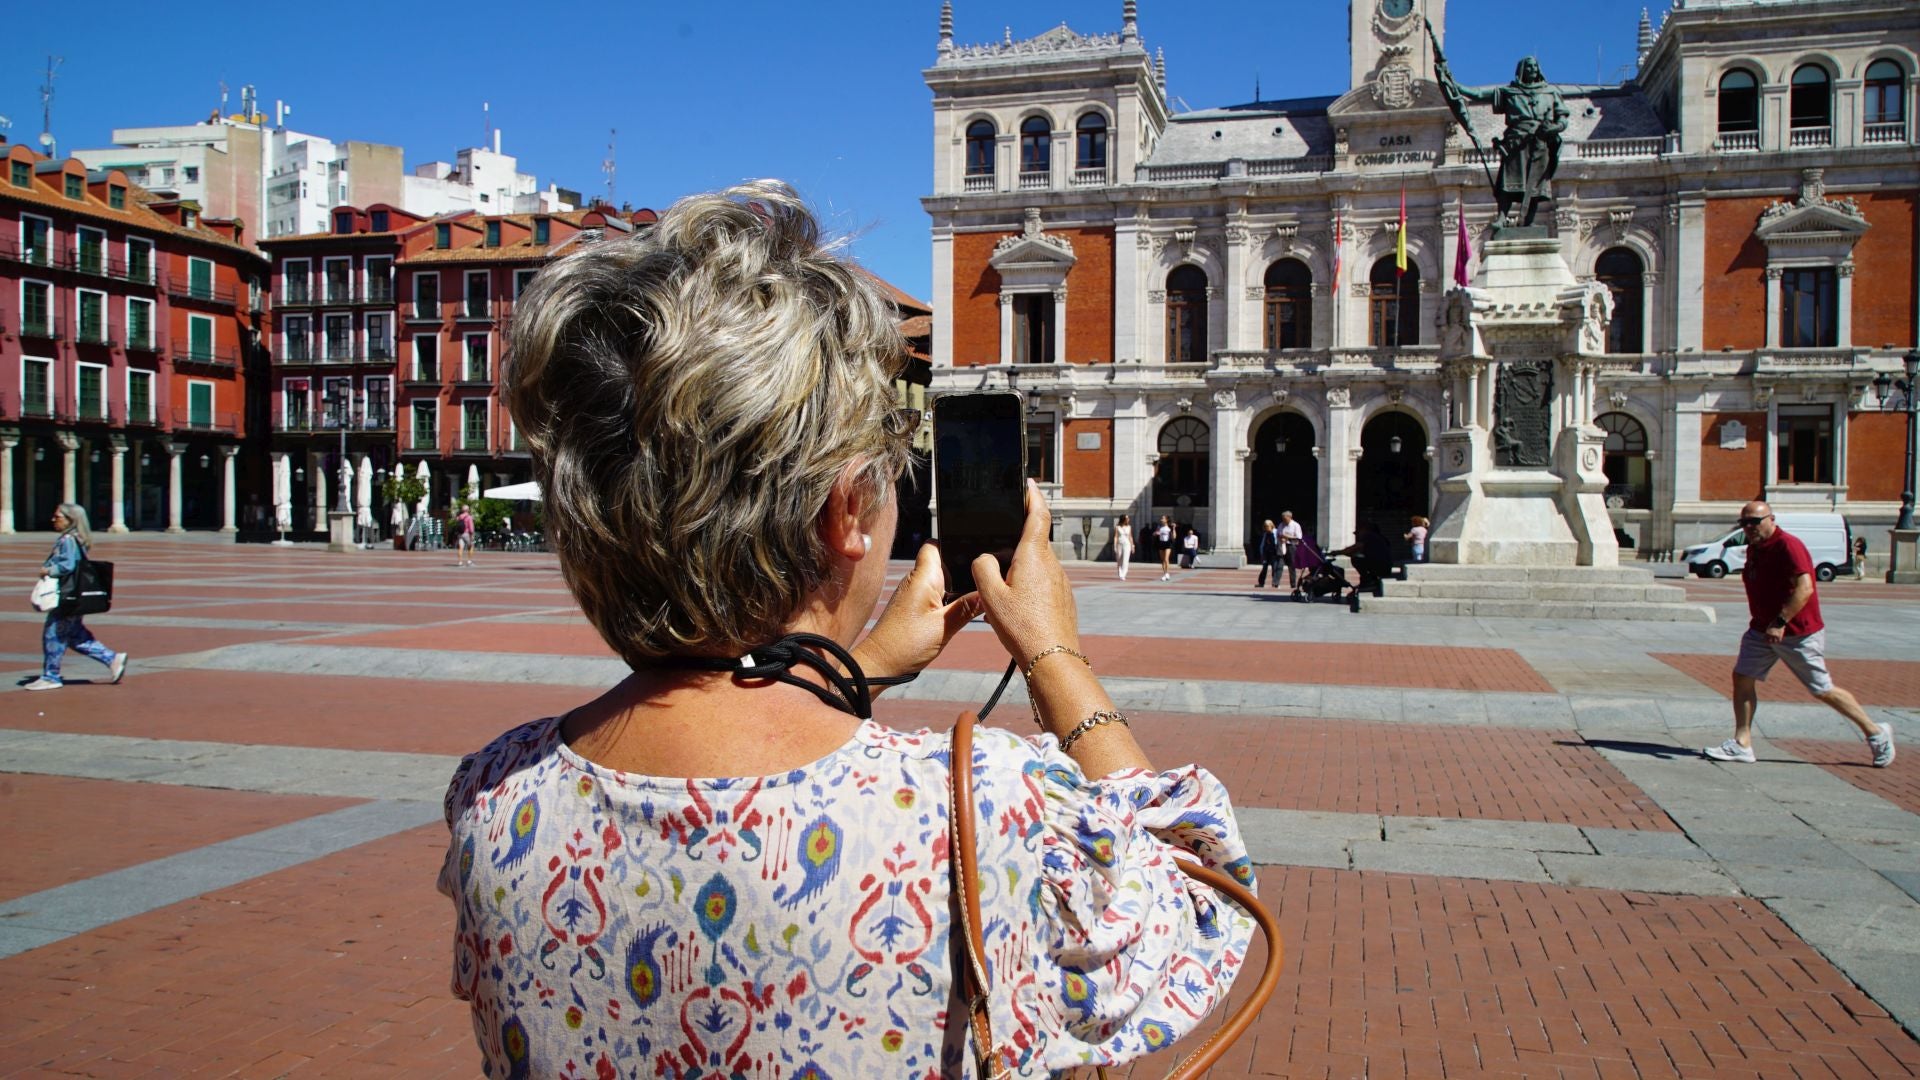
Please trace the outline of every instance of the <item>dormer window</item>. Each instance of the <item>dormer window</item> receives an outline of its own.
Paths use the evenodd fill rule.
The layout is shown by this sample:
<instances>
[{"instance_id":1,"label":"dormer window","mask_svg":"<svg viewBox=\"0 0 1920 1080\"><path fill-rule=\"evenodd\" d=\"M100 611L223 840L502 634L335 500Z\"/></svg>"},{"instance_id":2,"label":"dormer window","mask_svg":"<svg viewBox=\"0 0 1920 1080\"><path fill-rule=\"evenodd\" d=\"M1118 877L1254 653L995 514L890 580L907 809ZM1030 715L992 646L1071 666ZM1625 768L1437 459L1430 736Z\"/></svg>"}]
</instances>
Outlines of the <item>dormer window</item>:
<instances>
[{"instance_id":1,"label":"dormer window","mask_svg":"<svg viewBox=\"0 0 1920 1080\"><path fill-rule=\"evenodd\" d=\"M499 247L501 243L501 225L499 221L488 221L486 225L486 247Z\"/></svg>"},{"instance_id":2,"label":"dormer window","mask_svg":"<svg viewBox=\"0 0 1920 1080\"><path fill-rule=\"evenodd\" d=\"M11 162L11 181L14 186L23 188L31 186L31 169L27 162L16 160Z\"/></svg>"},{"instance_id":3,"label":"dormer window","mask_svg":"<svg viewBox=\"0 0 1920 1080\"><path fill-rule=\"evenodd\" d=\"M191 208L183 208L183 226L190 229L198 226L198 212Z\"/></svg>"},{"instance_id":4,"label":"dormer window","mask_svg":"<svg viewBox=\"0 0 1920 1080\"><path fill-rule=\"evenodd\" d=\"M545 246L550 242L550 218L540 217L534 220L534 244Z\"/></svg>"},{"instance_id":5,"label":"dormer window","mask_svg":"<svg viewBox=\"0 0 1920 1080\"><path fill-rule=\"evenodd\" d=\"M370 212L370 227L373 232L386 232L390 230L390 215L388 211L380 210Z\"/></svg>"},{"instance_id":6,"label":"dormer window","mask_svg":"<svg viewBox=\"0 0 1920 1080\"><path fill-rule=\"evenodd\" d=\"M124 185L109 185L108 192L108 200L110 208L118 210L124 210L126 205L126 197L127 191Z\"/></svg>"},{"instance_id":7,"label":"dormer window","mask_svg":"<svg viewBox=\"0 0 1920 1080\"><path fill-rule=\"evenodd\" d=\"M334 233L340 235L351 234L354 230L353 214L349 211L336 213L334 217Z\"/></svg>"},{"instance_id":8,"label":"dormer window","mask_svg":"<svg viewBox=\"0 0 1920 1080\"><path fill-rule=\"evenodd\" d=\"M437 224L435 228L435 247L439 249L446 249L451 247L451 235L450 224Z\"/></svg>"},{"instance_id":9,"label":"dormer window","mask_svg":"<svg viewBox=\"0 0 1920 1080\"><path fill-rule=\"evenodd\" d=\"M81 177L71 174L66 174L64 181L64 193L67 198L74 200L82 200L84 193L84 182Z\"/></svg>"}]
</instances>

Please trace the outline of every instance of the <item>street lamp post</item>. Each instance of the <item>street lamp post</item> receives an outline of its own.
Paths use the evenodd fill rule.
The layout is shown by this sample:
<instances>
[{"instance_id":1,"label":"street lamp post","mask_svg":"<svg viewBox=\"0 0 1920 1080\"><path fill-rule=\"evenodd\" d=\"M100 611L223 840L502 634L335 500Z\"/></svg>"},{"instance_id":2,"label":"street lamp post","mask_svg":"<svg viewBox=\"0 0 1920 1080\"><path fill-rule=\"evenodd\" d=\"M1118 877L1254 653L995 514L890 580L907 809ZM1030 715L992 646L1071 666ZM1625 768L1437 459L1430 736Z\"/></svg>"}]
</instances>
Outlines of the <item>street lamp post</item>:
<instances>
[{"instance_id":1,"label":"street lamp post","mask_svg":"<svg viewBox=\"0 0 1920 1080\"><path fill-rule=\"evenodd\" d=\"M1917 424L1920 420L1920 363L1920 350L1906 352L1904 360L1905 379L1896 379L1883 372L1873 381L1883 410L1887 405L1891 390L1896 388L1901 392L1902 408L1906 415L1905 455L1902 482L1901 504L1896 529L1909 530L1914 528L1916 489L1920 482L1916 477Z\"/></svg>"},{"instance_id":2,"label":"street lamp post","mask_svg":"<svg viewBox=\"0 0 1920 1080\"><path fill-rule=\"evenodd\" d=\"M1885 578L1889 584L1920 584L1920 533L1914 526L1916 488L1920 488L1920 479L1916 479L1916 457L1920 455L1916 442L1920 421L1920 350L1910 350L1903 357L1904 379L1896 379L1884 372L1872 380L1882 408L1886 408L1893 389L1898 388L1902 396L1901 409L1906 413L1905 452L1900 510L1896 526L1890 533L1889 567Z\"/></svg>"}]
</instances>

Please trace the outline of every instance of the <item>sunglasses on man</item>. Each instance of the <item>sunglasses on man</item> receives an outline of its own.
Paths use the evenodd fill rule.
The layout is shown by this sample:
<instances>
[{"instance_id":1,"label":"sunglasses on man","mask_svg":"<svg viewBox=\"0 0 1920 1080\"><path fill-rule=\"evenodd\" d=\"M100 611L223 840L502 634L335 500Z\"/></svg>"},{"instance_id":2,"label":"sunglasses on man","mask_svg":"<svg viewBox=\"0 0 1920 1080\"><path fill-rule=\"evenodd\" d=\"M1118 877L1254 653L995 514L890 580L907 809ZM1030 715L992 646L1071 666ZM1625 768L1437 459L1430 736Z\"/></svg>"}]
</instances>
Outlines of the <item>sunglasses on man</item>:
<instances>
[{"instance_id":1,"label":"sunglasses on man","mask_svg":"<svg viewBox=\"0 0 1920 1080\"><path fill-rule=\"evenodd\" d=\"M1760 516L1742 516L1737 519L1737 524L1743 528L1752 528L1757 527L1760 523L1773 517L1773 515L1769 514Z\"/></svg>"}]
</instances>

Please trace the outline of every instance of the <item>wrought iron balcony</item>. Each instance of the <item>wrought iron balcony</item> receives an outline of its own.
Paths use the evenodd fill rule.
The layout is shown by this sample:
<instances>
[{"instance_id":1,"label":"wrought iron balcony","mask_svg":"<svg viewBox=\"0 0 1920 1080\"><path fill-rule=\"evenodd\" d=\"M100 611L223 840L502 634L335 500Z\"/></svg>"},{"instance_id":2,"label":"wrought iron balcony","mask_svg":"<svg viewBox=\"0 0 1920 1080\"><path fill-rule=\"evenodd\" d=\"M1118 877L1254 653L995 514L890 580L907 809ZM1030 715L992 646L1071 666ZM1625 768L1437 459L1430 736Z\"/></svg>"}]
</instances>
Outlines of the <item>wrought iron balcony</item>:
<instances>
[{"instance_id":1,"label":"wrought iron balcony","mask_svg":"<svg viewBox=\"0 0 1920 1080\"><path fill-rule=\"evenodd\" d=\"M182 347L176 344L171 353L172 364L177 368L192 368L222 370L235 370L238 365L237 350L229 348L225 349L213 349Z\"/></svg>"},{"instance_id":2,"label":"wrought iron balcony","mask_svg":"<svg viewBox=\"0 0 1920 1080\"><path fill-rule=\"evenodd\" d=\"M175 409L173 415L173 429L232 434L238 432L239 418L236 412L199 412L189 409Z\"/></svg>"},{"instance_id":3,"label":"wrought iron balcony","mask_svg":"<svg viewBox=\"0 0 1920 1080\"><path fill-rule=\"evenodd\" d=\"M168 280L167 291L170 297L177 301L232 307L237 303L237 292L233 287L214 284L196 284L186 279L173 278Z\"/></svg>"},{"instance_id":4,"label":"wrought iron balcony","mask_svg":"<svg viewBox=\"0 0 1920 1080\"><path fill-rule=\"evenodd\" d=\"M21 317L19 336L24 339L59 340L63 338L63 325L57 316L43 315L38 317L26 316Z\"/></svg>"}]
</instances>

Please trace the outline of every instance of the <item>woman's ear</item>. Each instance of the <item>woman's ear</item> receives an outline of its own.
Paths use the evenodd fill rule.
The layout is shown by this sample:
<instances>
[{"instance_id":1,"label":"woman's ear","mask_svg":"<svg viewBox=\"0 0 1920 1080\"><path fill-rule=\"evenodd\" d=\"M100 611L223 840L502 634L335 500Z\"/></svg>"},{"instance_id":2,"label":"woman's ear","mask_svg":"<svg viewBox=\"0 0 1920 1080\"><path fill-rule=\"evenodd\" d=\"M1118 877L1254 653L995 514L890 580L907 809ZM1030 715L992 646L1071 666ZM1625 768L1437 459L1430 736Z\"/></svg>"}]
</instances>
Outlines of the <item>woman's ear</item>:
<instances>
[{"instance_id":1,"label":"woman's ear","mask_svg":"<svg viewBox=\"0 0 1920 1080\"><path fill-rule=\"evenodd\" d=\"M862 484L858 471L849 467L830 491L828 502L819 519L820 534L829 552L851 560L863 559L872 549L872 538L865 525L879 505Z\"/></svg>"}]
</instances>

